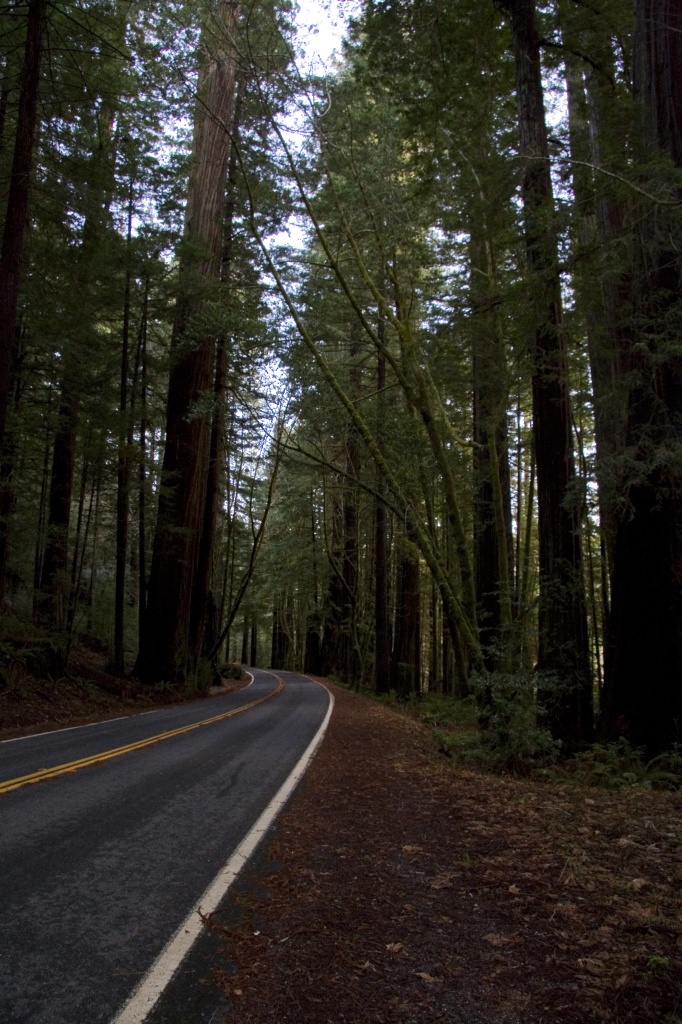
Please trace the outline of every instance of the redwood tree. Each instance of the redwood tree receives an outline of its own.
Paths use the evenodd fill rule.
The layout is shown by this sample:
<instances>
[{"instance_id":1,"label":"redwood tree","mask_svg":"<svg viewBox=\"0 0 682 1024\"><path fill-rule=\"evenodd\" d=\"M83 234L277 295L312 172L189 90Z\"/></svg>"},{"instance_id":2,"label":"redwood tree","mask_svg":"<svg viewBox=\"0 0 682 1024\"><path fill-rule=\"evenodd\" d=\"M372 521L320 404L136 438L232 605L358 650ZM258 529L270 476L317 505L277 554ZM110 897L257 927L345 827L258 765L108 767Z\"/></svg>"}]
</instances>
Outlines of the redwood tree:
<instances>
[{"instance_id":1,"label":"redwood tree","mask_svg":"<svg viewBox=\"0 0 682 1024\"><path fill-rule=\"evenodd\" d=\"M682 473L680 462L682 439L682 355L679 326L682 303L679 256L682 235L679 202L682 195L679 172L682 167L682 5L681 0L638 0L635 6L634 85L642 121L642 155L655 154L659 159L649 182L655 183L667 163L671 187L667 204L642 201L637 224L633 335L622 354L622 365L628 387L625 450L620 466L612 588L611 627L606 656L606 673L602 730L606 738L624 735L652 755L680 740L682 712Z\"/></svg>"},{"instance_id":2,"label":"redwood tree","mask_svg":"<svg viewBox=\"0 0 682 1024\"><path fill-rule=\"evenodd\" d=\"M200 70L178 294L171 347L172 363L167 402L166 435L157 526L154 543L147 606L136 670L144 682L191 680L196 670L196 644L190 637L192 599L198 562L207 488L212 410L201 406L213 392L216 336L200 322L204 302L212 297L220 275L225 197L235 93L235 35L239 6L230 0L219 0L210 11L199 42L203 60Z\"/></svg>"},{"instance_id":3,"label":"redwood tree","mask_svg":"<svg viewBox=\"0 0 682 1024\"><path fill-rule=\"evenodd\" d=\"M0 455L2 454L10 389L10 382L15 343L21 267L25 231L27 224L30 181L36 127L40 73L47 5L45 0L29 0L24 57L19 89L19 102L13 159L7 201L7 206L0 257Z\"/></svg>"},{"instance_id":4,"label":"redwood tree","mask_svg":"<svg viewBox=\"0 0 682 1024\"><path fill-rule=\"evenodd\" d=\"M532 364L533 435L537 470L540 587L538 671L541 675L540 694L546 705L546 721L554 736L574 747L590 739L592 732L592 701L580 537L580 506L572 445L571 410L552 189L540 57L540 45L534 0L504 0L510 16L514 47L521 155L523 159L522 191L526 249L532 302L531 352Z\"/></svg>"}]
</instances>

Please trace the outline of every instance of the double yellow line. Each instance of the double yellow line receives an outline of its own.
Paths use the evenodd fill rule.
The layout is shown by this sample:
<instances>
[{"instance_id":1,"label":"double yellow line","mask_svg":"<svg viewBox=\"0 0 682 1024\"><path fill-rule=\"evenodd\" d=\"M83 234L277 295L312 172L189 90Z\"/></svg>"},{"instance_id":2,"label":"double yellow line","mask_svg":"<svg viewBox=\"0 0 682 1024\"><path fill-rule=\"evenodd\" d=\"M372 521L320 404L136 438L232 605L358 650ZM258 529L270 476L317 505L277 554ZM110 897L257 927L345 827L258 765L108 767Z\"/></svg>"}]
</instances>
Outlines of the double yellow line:
<instances>
[{"instance_id":1,"label":"double yellow line","mask_svg":"<svg viewBox=\"0 0 682 1024\"><path fill-rule=\"evenodd\" d=\"M278 695L284 689L284 682L280 677L274 676L278 681L278 687L270 693L236 709L181 727L151 736L142 740L67 763L44 769L0 783L0 796L13 790L89 766L154 744L189 731L233 717L254 707Z\"/></svg>"}]
</instances>

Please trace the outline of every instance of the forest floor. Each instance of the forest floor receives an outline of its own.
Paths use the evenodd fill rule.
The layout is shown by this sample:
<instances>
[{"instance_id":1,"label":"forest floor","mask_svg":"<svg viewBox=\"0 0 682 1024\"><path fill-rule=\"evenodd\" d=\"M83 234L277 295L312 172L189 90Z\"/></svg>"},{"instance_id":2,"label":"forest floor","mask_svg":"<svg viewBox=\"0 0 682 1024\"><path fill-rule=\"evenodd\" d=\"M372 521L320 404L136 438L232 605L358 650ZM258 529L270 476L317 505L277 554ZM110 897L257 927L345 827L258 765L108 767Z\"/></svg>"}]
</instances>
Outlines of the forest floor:
<instances>
[{"instance_id":1,"label":"forest floor","mask_svg":"<svg viewBox=\"0 0 682 1024\"><path fill-rule=\"evenodd\" d=\"M262 854L247 869L241 887L239 924L225 925L217 914L209 922L222 948L214 978L230 1000L229 1024L436 1024L521 1024L605 1021L617 1024L682 1024L682 794L651 791L635 787L615 791L566 783L500 777L455 767L436 750L432 730L408 714L329 684L337 702L324 742ZM66 684L43 683L0 693L0 738L135 712L173 699L168 693L153 701L98 674L91 656L81 655L80 679Z\"/></svg>"},{"instance_id":2,"label":"forest floor","mask_svg":"<svg viewBox=\"0 0 682 1024\"><path fill-rule=\"evenodd\" d=\"M212 922L225 950L218 980L234 1008L226 1020L243 1024L371 1024L503 1024L604 1021L625 1024L682 1023L682 795L634 788L616 790L498 777L456 768L437 752L430 729L407 715L331 685L337 703L326 738L277 827L266 854L241 899L241 924L227 928L216 916Z\"/></svg>"},{"instance_id":3,"label":"forest floor","mask_svg":"<svg viewBox=\"0 0 682 1024\"><path fill-rule=\"evenodd\" d=\"M159 688L151 691L131 680L118 678L107 672L105 656L81 647L75 649L69 661L69 676L56 681L50 678L36 678L31 675L15 674L11 685L0 690L0 741L27 734L81 725L179 703L198 698L183 695L176 690ZM231 692L246 685L248 680L224 680L220 687L211 688L210 694Z\"/></svg>"}]
</instances>

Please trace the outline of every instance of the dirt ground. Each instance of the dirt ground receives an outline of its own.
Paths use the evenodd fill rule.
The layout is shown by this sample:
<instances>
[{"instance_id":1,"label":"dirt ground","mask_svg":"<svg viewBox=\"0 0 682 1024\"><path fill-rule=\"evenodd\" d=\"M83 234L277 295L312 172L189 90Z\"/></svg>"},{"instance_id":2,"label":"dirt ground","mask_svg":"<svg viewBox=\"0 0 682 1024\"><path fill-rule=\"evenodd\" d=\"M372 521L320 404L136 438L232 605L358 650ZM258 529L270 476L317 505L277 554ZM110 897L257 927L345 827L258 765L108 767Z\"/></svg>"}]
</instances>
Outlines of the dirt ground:
<instances>
[{"instance_id":1,"label":"dirt ground","mask_svg":"<svg viewBox=\"0 0 682 1024\"><path fill-rule=\"evenodd\" d=\"M225 949L218 980L234 1006L229 1023L364 1024L369 1022L495 1024L604 1021L633 1024L682 1022L682 795L633 789L616 791L505 779L455 769L437 754L427 728L397 712L333 686L336 706L325 741L281 821L268 851L272 868L244 904L242 925L232 930L212 921Z\"/></svg>"}]
</instances>

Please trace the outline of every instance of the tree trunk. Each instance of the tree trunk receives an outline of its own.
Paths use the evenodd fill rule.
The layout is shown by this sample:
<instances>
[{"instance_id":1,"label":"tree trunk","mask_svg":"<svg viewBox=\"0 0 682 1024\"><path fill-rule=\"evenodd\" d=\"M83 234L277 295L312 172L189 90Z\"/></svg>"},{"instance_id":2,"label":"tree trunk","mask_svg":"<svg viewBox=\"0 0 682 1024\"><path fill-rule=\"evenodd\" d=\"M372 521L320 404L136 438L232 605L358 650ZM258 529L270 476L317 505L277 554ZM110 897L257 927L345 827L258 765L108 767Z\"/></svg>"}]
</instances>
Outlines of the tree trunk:
<instances>
[{"instance_id":1,"label":"tree trunk","mask_svg":"<svg viewBox=\"0 0 682 1024\"><path fill-rule=\"evenodd\" d=\"M146 516L147 491L146 472L147 448L147 348L146 344L147 338L149 292L149 278L147 274L145 281L142 315L138 343L139 352L140 396L138 494L138 636L143 636L147 601L146 556L147 546L146 539L147 529Z\"/></svg>"},{"instance_id":2,"label":"tree trunk","mask_svg":"<svg viewBox=\"0 0 682 1024\"><path fill-rule=\"evenodd\" d=\"M223 331L218 338L215 357L214 406L209 447L208 472L201 539L193 590L190 629L191 661L197 665L202 655L213 648L214 640L204 636L207 611L214 598L212 592L216 531L225 483L226 457L226 421L225 408L228 367L228 339ZM235 195L237 180L236 146L231 146L227 178L228 182L221 261L221 279L223 286L229 287L232 272ZM233 139L238 131L243 89L242 79L236 92L232 129ZM216 655L213 660L216 669Z\"/></svg>"},{"instance_id":3,"label":"tree trunk","mask_svg":"<svg viewBox=\"0 0 682 1024\"><path fill-rule=\"evenodd\" d=\"M127 558L129 501L129 456L127 416L128 412L129 363L132 267L131 269L131 250L134 194L131 180L128 208L126 264L123 303L123 314L120 375L119 414L120 418L118 444L116 530L116 559L114 625L114 672L121 677L125 674L124 639L125 621L125 593Z\"/></svg>"},{"instance_id":4,"label":"tree trunk","mask_svg":"<svg viewBox=\"0 0 682 1024\"><path fill-rule=\"evenodd\" d=\"M69 374L65 369L60 399L58 423L54 441L48 510L47 533L41 571L39 609L39 620L45 625L60 631L65 628L69 599L68 562L68 540L78 415L80 397Z\"/></svg>"},{"instance_id":5,"label":"tree trunk","mask_svg":"<svg viewBox=\"0 0 682 1024\"><path fill-rule=\"evenodd\" d=\"M623 735L652 756L681 739L682 708L682 478L678 455L682 441L682 358L679 351L679 321L682 298L679 264L682 229L679 211L680 189L675 185L676 209L642 205L638 222L634 342L623 352L623 366L629 386L625 443L628 459L619 488L621 512L615 536L610 635L606 653L604 702L601 731L608 738ZM642 114L642 154L665 153L676 169L682 168L682 5L677 1L638 0L635 6L635 94Z\"/></svg>"},{"instance_id":6,"label":"tree trunk","mask_svg":"<svg viewBox=\"0 0 682 1024\"><path fill-rule=\"evenodd\" d=\"M386 486L381 469L376 467L376 486L377 496L374 503L374 554L375 598L375 650L374 663L375 689L376 693L389 693L391 684L390 671L391 645L389 603L388 530L388 515L386 507L380 496L385 493ZM379 429L383 418L383 392L386 380L386 359L380 354L377 366L377 385L379 409Z\"/></svg>"},{"instance_id":7,"label":"tree trunk","mask_svg":"<svg viewBox=\"0 0 682 1024\"><path fill-rule=\"evenodd\" d=\"M396 601L394 641L392 664L392 674L393 686L400 698L406 698L413 693L419 693L421 684L420 582L420 571L419 560L411 532L408 527L397 558Z\"/></svg>"},{"instance_id":8,"label":"tree trunk","mask_svg":"<svg viewBox=\"0 0 682 1024\"><path fill-rule=\"evenodd\" d=\"M13 485L13 478L17 457L18 439L14 430L6 431L5 442L0 459L0 608L2 608L6 595L6 580L10 543L10 529L16 502L16 497ZM12 369L13 388L10 397L16 414L19 408L22 389L19 378L19 367L16 363ZM16 351L18 364L21 359L18 343Z\"/></svg>"},{"instance_id":9,"label":"tree trunk","mask_svg":"<svg viewBox=\"0 0 682 1024\"><path fill-rule=\"evenodd\" d=\"M207 58L201 70L184 232L184 247L172 341L172 363L167 403L166 436L162 474L163 479L149 585L148 605L136 670L145 684L165 680L175 683L188 681L196 671L196 650L201 648L201 638L189 635L207 488L211 415L200 407L214 385L215 336L207 335L198 322L203 299L211 296L220 277L225 191L230 146L228 132L231 127L234 105L235 61L233 39L238 11L236 3L219 0L213 21L204 26L201 47ZM189 263L200 252L199 262Z\"/></svg>"},{"instance_id":10,"label":"tree trunk","mask_svg":"<svg viewBox=\"0 0 682 1024\"><path fill-rule=\"evenodd\" d=\"M580 537L580 498L573 457L570 398L562 312L556 236L535 6L533 0L504 0L510 16L514 44L521 152L525 162L522 187L527 258L535 323L531 343L533 366L533 431L537 472L539 542L540 554L539 651L540 695L545 707L545 720L553 735L570 748L578 747L592 737L592 696Z\"/></svg>"},{"instance_id":11,"label":"tree trunk","mask_svg":"<svg viewBox=\"0 0 682 1024\"><path fill-rule=\"evenodd\" d=\"M20 81L19 102L15 143L7 200L7 207L0 256L0 457L3 451L11 383L11 376L16 340L16 327L24 236L28 220L30 181L37 117L37 108L44 32L47 8L46 0L29 0L23 68Z\"/></svg>"},{"instance_id":12,"label":"tree trunk","mask_svg":"<svg viewBox=\"0 0 682 1024\"><path fill-rule=\"evenodd\" d=\"M495 277L489 243L476 221L471 227L471 295L473 340L474 484L474 566L480 639L486 668L491 671L507 665L510 653L511 601L510 575L511 525L511 499L506 416L508 397L506 358L496 307Z\"/></svg>"},{"instance_id":13,"label":"tree trunk","mask_svg":"<svg viewBox=\"0 0 682 1024\"><path fill-rule=\"evenodd\" d=\"M576 213L574 246L576 271L574 277L579 304L585 320L593 398L596 459L601 529L607 553L609 573L612 565L616 523L616 460L623 454L626 408L626 389L622 381L621 353L632 341L631 233L626 229L626 212L623 202L617 200L597 169L620 171L627 158L623 142L622 103L616 92L616 77L609 29L600 18L590 14L588 28L575 39L568 35L564 36L567 49L566 70L572 174ZM586 66L570 53L575 49L590 52L598 66Z\"/></svg>"},{"instance_id":14,"label":"tree trunk","mask_svg":"<svg viewBox=\"0 0 682 1024\"><path fill-rule=\"evenodd\" d=\"M253 667L257 666L258 662L257 658L258 646L258 633L257 624L254 619L250 628L250 659L249 664Z\"/></svg>"},{"instance_id":15,"label":"tree trunk","mask_svg":"<svg viewBox=\"0 0 682 1024\"><path fill-rule=\"evenodd\" d=\"M318 551L315 500L314 489L310 491L310 527L311 553L313 573L313 612L307 616L304 657L304 670L315 675L320 675L323 671L320 628L321 623L320 618L318 583Z\"/></svg>"}]
</instances>

